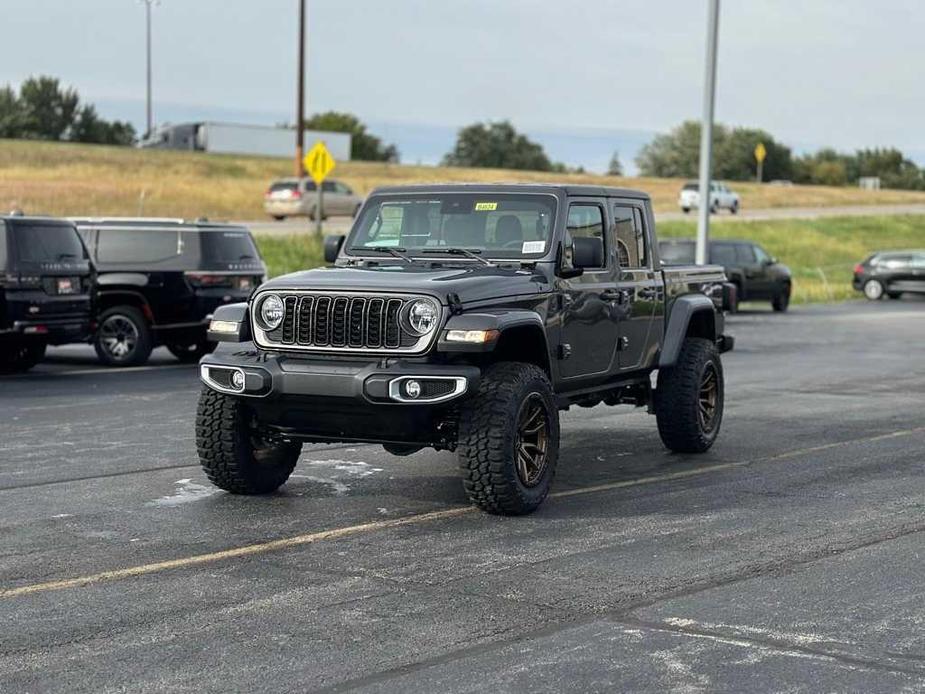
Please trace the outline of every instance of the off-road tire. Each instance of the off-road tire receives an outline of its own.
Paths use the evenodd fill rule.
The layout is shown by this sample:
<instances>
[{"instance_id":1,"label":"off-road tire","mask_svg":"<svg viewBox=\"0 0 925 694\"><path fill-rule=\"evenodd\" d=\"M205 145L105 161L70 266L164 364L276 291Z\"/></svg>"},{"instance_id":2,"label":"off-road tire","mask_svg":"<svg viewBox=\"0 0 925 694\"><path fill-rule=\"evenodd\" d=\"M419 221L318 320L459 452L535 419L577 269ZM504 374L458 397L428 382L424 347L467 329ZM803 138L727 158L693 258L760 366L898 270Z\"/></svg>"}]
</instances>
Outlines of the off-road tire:
<instances>
[{"instance_id":1,"label":"off-road tire","mask_svg":"<svg viewBox=\"0 0 925 694\"><path fill-rule=\"evenodd\" d=\"M534 511L547 496L555 474L559 443L559 419L553 391L546 374L536 365L512 362L500 362L491 366L483 373L477 394L465 402L460 415L458 456L465 492L472 503L488 513L503 515L523 515ZM518 423L522 407L529 402L545 409L546 439L545 466L535 482L529 486L523 482L517 468L516 455Z\"/></svg>"},{"instance_id":2,"label":"off-road tire","mask_svg":"<svg viewBox=\"0 0 925 694\"><path fill-rule=\"evenodd\" d=\"M147 321L140 310L131 306L118 306L106 310L100 316L98 322L99 326L94 337L93 345L99 359L104 365L121 367L138 366L145 364L149 358L154 345L153 335ZM129 321L134 325L137 336L134 348L126 358L120 359L112 355L102 342L103 338L100 327L112 316L120 316Z\"/></svg>"},{"instance_id":3,"label":"off-road tire","mask_svg":"<svg viewBox=\"0 0 925 694\"><path fill-rule=\"evenodd\" d=\"M166 343L165 345L172 355L180 361L184 363L194 363L199 361L204 355L212 353L216 349L217 344L204 339L200 341L191 343Z\"/></svg>"},{"instance_id":4,"label":"off-road tire","mask_svg":"<svg viewBox=\"0 0 925 694\"><path fill-rule=\"evenodd\" d=\"M238 398L219 393L203 386L198 405L196 419L196 442L201 465L209 480L218 487L234 494L255 495L273 492L286 482L296 465L302 448L301 443L279 443L256 450L252 436L254 432L251 413L245 402Z\"/></svg>"},{"instance_id":5,"label":"off-road tire","mask_svg":"<svg viewBox=\"0 0 925 694\"><path fill-rule=\"evenodd\" d=\"M8 344L0 344L0 374L24 373L39 363L45 357L46 346L44 342L12 342Z\"/></svg>"},{"instance_id":6,"label":"off-road tire","mask_svg":"<svg viewBox=\"0 0 925 694\"><path fill-rule=\"evenodd\" d=\"M785 312L788 310L792 291L790 285L784 285L775 295L772 301L772 307L775 312Z\"/></svg>"},{"instance_id":7,"label":"off-road tire","mask_svg":"<svg viewBox=\"0 0 925 694\"><path fill-rule=\"evenodd\" d=\"M665 446L674 452L683 453L701 453L707 451L713 444L719 432L722 421L724 400L724 380L721 360L715 345L706 338L685 338L675 366L659 370L655 401L655 410L659 434ZM709 429L705 430L699 411L702 382L706 371L711 366L715 373L718 399L715 416Z\"/></svg>"}]
</instances>

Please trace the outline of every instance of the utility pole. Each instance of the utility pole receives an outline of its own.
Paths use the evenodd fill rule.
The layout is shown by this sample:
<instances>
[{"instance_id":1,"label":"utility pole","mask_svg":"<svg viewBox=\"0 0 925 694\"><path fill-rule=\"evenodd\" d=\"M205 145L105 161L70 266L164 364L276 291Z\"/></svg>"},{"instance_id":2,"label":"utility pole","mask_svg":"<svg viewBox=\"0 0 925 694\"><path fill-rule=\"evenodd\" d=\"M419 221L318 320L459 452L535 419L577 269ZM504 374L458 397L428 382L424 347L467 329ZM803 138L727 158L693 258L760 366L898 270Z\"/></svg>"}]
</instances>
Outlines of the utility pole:
<instances>
[{"instance_id":1,"label":"utility pole","mask_svg":"<svg viewBox=\"0 0 925 694\"><path fill-rule=\"evenodd\" d=\"M719 10L720 0L708 0L708 29L703 100L703 114L701 126L701 135L699 169L699 209L695 262L700 265L708 263L710 199L710 189L712 170L712 149L717 53Z\"/></svg>"},{"instance_id":2,"label":"utility pole","mask_svg":"<svg viewBox=\"0 0 925 694\"><path fill-rule=\"evenodd\" d=\"M296 116L296 128L295 175L300 178L304 175L303 159L304 139L304 60L305 38L305 0L298 0L299 4L298 37L297 101Z\"/></svg>"},{"instance_id":3,"label":"utility pole","mask_svg":"<svg viewBox=\"0 0 925 694\"><path fill-rule=\"evenodd\" d=\"M159 4L159 0L140 0L145 4L146 18L146 131L145 135L150 136L154 126L153 120L152 99L152 5Z\"/></svg>"}]
</instances>

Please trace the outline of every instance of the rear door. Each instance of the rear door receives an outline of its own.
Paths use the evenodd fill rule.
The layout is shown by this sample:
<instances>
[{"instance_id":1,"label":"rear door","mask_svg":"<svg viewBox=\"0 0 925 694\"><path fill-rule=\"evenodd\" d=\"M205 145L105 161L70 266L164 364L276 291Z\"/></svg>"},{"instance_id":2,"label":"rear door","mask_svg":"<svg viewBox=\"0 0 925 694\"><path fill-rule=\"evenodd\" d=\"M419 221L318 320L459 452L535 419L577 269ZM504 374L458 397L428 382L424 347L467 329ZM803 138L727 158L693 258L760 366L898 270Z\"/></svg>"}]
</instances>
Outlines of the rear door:
<instances>
[{"instance_id":1,"label":"rear door","mask_svg":"<svg viewBox=\"0 0 925 694\"><path fill-rule=\"evenodd\" d=\"M562 337L559 347L560 357L560 376L564 379L586 379L590 382L604 380L615 368L620 315L613 303L615 288L615 267L613 250L604 233L605 225L608 218L604 200L596 198L570 198L567 219L567 229L571 238L588 237L601 239L604 246L604 263L600 268L587 268L581 276L560 280L561 323Z\"/></svg>"},{"instance_id":2,"label":"rear door","mask_svg":"<svg viewBox=\"0 0 925 694\"><path fill-rule=\"evenodd\" d=\"M612 220L611 233L617 258L618 273L616 284L617 297L612 303L612 308L619 320L618 358L620 371L632 371L648 363L654 356L655 340L652 334L657 309L663 300L661 274L654 269L650 244L651 234L643 203L639 201L618 199L611 202Z\"/></svg>"}]
</instances>

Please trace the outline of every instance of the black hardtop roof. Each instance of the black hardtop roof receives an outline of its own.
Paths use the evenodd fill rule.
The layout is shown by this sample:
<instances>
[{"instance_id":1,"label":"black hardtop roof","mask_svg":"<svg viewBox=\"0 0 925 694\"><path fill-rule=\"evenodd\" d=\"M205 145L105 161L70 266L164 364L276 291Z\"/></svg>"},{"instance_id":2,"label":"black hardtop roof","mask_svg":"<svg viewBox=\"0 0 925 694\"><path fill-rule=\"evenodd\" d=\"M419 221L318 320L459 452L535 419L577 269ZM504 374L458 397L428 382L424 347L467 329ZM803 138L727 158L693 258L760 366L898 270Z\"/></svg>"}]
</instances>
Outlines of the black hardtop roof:
<instances>
[{"instance_id":1,"label":"black hardtop roof","mask_svg":"<svg viewBox=\"0 0 925 694\"><path fill-rule=\"evenodd\" d=\"M74 223L70 220L65 218L46 216L7 215L0 215L0 219L7 223L14 224L38 224L51 225L68 226L73 227Z\"/></svg>"},{"instance_id":2,"label":"black hardtop roof","mask_svg":"<svg viewBox=\"0 0 925 694\"><path fill-rule=\"evenodd\" d=\"M544 194L596 197L618 197L648 200L650 196L643 191L627 188L559 183L445 183L441 184L424 184L378 187L369 194L376 195L432 193L501 193Z\"/></svg>"},{"instance_id":3,"label":"black hardtop roof","mask_svg":"<svg viewBox=\"0 0 925 694\"><path fill-rule=\"evenodd\" d=\"M180 218L104 217L73 217L69 220L79 227L133 229L155 231L219 231L232 229L238 231L249 231L247 227L239 224L179 219Z\"/></svg>"}]
</instances>

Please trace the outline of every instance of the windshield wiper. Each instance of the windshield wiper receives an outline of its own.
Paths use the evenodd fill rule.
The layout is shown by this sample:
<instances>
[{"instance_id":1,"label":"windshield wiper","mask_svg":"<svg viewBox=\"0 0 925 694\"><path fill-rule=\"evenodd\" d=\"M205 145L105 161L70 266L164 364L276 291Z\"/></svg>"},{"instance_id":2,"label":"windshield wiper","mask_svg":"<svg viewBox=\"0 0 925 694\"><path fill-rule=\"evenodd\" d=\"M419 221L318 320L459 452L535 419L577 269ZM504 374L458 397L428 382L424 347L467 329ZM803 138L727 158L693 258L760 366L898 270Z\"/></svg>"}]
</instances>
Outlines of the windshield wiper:
<instances>
[{"instance_id":1,"label":"windshield wiper","mask_svg":"<svg viewBox=\"0 0 925 694\"><path fill-rule=\"evenodd\" d=\"M408 251L405 248L388 246L371 246L369 247L363 246L351 248L350 250L357 251L370 251L383 253L387 253L410 264L414 261L408 256L404 254Z\"/></svg>"},{"instance_id":2,"label":"windshield wiper","mask_svg":"<svg viewBox=\"0 0 925 694\"><path fill-rule=\"evenodd\" d=\"M460 247L440 247L438 248L433 248L421 249L420 253L431 254L436 254L441 253L464 256L475 260L487 266L495 266L493 263L477 255L481 250L477 249L474 251Z\"/></svg>"}]
</instances>

